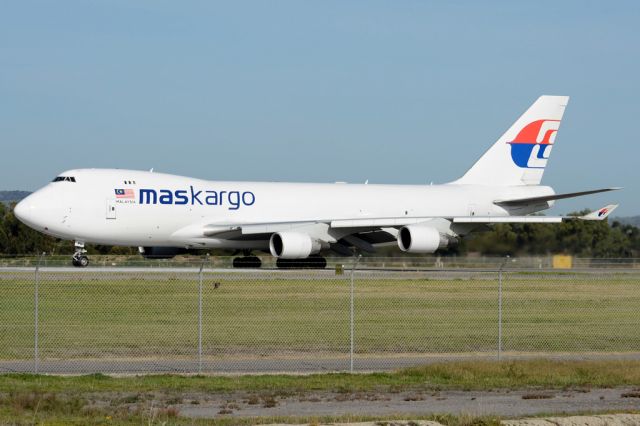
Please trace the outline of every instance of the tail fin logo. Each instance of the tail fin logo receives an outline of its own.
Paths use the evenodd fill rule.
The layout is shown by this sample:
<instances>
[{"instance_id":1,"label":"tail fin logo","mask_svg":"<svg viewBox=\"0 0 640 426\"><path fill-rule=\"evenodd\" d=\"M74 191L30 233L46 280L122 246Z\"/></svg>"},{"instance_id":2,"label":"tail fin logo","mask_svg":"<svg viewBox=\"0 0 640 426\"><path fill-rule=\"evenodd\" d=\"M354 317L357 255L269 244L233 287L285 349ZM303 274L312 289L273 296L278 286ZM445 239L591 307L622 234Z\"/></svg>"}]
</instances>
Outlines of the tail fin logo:
<instances>
[{"instance_id":1,"label":"tail fin logo","mask_svg":"<svg viewBox=\"0 0 640 426\"><path fill-rule=\"evenodd\" d=\"M532 122L522 128L513 141L507 142L511 147L511 156L513 161L518 167L523 168L543 169L545 167L554 143L556 133L559 127L560 120L543 120L545 119Z\"/></svg>"}]
</instances>

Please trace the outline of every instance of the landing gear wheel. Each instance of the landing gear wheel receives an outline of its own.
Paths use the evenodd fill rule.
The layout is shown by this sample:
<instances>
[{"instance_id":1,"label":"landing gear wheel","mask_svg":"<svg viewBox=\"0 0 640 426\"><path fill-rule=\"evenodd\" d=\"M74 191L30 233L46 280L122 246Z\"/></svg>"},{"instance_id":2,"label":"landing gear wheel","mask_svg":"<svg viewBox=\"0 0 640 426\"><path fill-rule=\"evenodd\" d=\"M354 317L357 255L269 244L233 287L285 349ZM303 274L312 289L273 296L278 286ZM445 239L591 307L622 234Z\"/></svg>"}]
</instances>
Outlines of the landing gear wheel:
<instances>
[{"instance_id":1,"label":"landing gear wheel","mask_svg":"<svg viewBox=\"0 0 640 426\"><path fill-rule=\"evenodd\" d=\"M325 269L327 265L327 262L325 258L321 256L313 255L304 260L308 261L307 262L307 268L312 269Z\"/></svg>"},{"instance_id":2,"label":"landing gear wheel","mask_svg":"<svg viewBox=\"0 0 640 426\"><path fill-rule=\"evenodd\" d=\"M276 262L276 266L281 269L322 269L326 268L327 263L326 259L320 256L314 255L307 258L299 259L288 259L278 258Z\"/></svg>"},{"instance_id":3,"label":"landing gear wheel","mask_svg":"<svg viewBox=\"0 0 640 426\"><path fill-rule=\"evenodd\" d=\"M76 242L75 245L75 250L74 254L72 258L72 265L76 267L84 267L88 266L89 262L88 257L84 254L87 252L84 248L84 243Z\"/></svg>"},{"instance_id":4,"label":"landing gear wheel","mask_svg":"<svg viewBox=\"0 0 640 426\"><path fill-rule=\"evenodd\" d=\"M237 257L233 259L233 268L260 268L262 264L261 260L256 256L244 256L242 257Z\"/></svg>"},{"instance_id":5,"label":"landing gear wheel","mask_svg":"<svg viewBox=\"0 0 640 426\"><path fill-rule=\"evenodd\" d=\"M72 265L76 267L87 267L89 264L89 260L87 256L85 255L74 256L72 259Z\"/></svg>"},{"instance_id":6,"label":"landing gear wheel","mask_svg":"<svg viewBox=\"0 0 640 426\"><path fill-rule=\"evenodd\" d=\"M277 268L282 269L292 269L296 268L295 263L296 259L287 259L279 258L276 260L276 264Z\"/></svg>"}]
</instances>

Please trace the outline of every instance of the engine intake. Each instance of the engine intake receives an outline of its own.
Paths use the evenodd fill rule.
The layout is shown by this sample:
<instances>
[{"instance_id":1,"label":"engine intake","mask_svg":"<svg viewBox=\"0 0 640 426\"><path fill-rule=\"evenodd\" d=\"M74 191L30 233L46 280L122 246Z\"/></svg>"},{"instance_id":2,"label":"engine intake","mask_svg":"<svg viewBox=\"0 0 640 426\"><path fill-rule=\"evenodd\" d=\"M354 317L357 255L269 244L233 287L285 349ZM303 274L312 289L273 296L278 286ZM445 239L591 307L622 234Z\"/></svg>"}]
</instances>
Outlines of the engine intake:
<instances>
[{"instance_id":1,"label":"engine intake","mask_svg":"<svg viewBox=\"0 0 640 426\"><path fill-rule=\"evenodd\" d=\"M433 253L438 249L448 247L454 239L432 227L417 225L408 225L400 229L397 240L399 248L404 252L413 253Z\"/></svg>"},{"instance_id":2,"label":"engine intake","mask_svg":"<svg viewBox=\"0 0 640 426\"><path fill-rule=\"evenodd\" d=\"M307 234L302 233L286 231L275 233L271 236L269 244L271 254L275 257L285 259L293 259L306 258L319 252L321 248L321 243Z\"/></svg>"}]
</instances>

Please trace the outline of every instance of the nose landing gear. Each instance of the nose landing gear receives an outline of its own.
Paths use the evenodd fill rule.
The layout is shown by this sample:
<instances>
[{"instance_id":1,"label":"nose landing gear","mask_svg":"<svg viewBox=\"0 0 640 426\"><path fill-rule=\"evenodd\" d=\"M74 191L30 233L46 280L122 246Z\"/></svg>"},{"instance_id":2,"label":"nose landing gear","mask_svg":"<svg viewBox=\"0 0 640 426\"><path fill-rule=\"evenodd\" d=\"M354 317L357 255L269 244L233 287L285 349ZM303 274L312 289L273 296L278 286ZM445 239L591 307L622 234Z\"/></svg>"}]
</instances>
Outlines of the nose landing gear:
<instances>
[{"instance_id":1,"label":"nose landing gear","mask_svg":"<svg viewBox=\"0 0 640 426\"><path fill-rule=\"evenodd\" d=\"M72 265L76 267L87 267L89 263L89 259L86 255L87 251L84 247L84 243L75 242L75 251L72 257Z\"/></svg>"}]
</instances>

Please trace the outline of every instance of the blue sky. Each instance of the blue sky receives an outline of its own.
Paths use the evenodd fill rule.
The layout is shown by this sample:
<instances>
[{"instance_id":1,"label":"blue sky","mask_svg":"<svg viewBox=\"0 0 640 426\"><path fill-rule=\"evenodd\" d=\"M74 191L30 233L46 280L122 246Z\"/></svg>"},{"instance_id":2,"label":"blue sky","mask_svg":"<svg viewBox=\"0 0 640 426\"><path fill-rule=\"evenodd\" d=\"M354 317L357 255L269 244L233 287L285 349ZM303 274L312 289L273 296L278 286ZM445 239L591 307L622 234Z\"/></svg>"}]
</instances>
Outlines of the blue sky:
<instances>
[{"instance_id":1,"label":"blue sky","mask_svg":"<svg viewBox=\"0 0 640 426\"><path fill-rule=\"evenodd\" d=\"M26 1L4 3L0 17L0 189L37 189L62 170L81 167L107 167L147 169L211 179L332 182L411 183L445 182L459 177L541 93L572 96L543 182L562 192L609 186L625 186L622 192L559 202L556 213L617 201L622 204L617 215L640 214L637 126L640 116L640 1L561 1L255 1L214 2L138 1Z\"/></svg>"}]
</instances>

